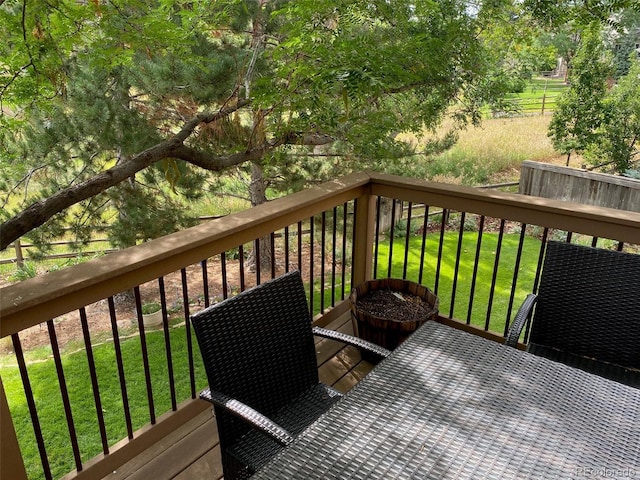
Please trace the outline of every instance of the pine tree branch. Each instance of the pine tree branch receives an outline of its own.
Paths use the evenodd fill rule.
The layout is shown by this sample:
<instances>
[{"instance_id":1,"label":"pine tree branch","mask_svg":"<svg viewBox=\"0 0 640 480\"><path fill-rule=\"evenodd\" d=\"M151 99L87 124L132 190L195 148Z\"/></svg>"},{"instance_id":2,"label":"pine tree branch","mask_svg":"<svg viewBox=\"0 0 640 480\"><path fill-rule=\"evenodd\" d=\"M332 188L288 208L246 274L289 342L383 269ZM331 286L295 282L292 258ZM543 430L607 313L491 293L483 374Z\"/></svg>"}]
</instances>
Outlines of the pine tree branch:
<instances>
[{"instance_id":1,"label":"pine tree branch","mask_svg":"<svg viewBox=\"0 0 640 480\"><path fill-rule=\"evenodd\" d=\"M127 161L118 163L113 167L83 182L66 188L47 198L34 203L18 214L0 225L0 250L4 249L14 241L30 231L42 225L55 215L74 205L91 198L130 178L138 172L161 160L168 158L178 158L210 171L220 171L232 166L262 158L266 152L285 144L306 145L323 145L335 141L330 137L322 134L290 133L273 142L264 142L254 148L245 151L222 156L215 156L185 145L185 141L193 135L199 125L211 123L225 117L250 104L249 99L240 99L235 95L228 99L219 111L199 113L184 123L179 132L172 137L134 156Z\"/></svg>"},{"instance_id":2,"label":"pine tree branch","mask_svg":"<svg viewBox=\"0 0 640 480\"><path fill-rule=\"evenodd\" d=\"M213 156L209 153L204 152L184 145L179 145L174 148L172 152L172 156L190 163L206 170L213 171L220 171L232 166L238 165L245 162L262 158L267 151L273 148L269 145L265 145L249 150L223 156Z\"/></svg>"},{"instance_id":3,"label":"pine tree branch","mask_svg":"<svg viewBox=\"0 0 640 480\"><path fill-rule=\"evenodd\" d=\"M235 104L224 108L214 113L201 113L190 119L176 135L134 156L130 160L117 164L113 167L85 181L62 190L47 198L34 203L18 214L0 225L0 250L5 249L14 241L30 231L42 225L58 213L72 206L97 195L131 177L136 173L165 158L182 158L195 164L204 158L204 154L184 146L183 142L190 136L201 123L210 123L230 114L249 103L248 101L239 101ZM253 155L257 156L260 152L246 152L244 153L209 159L206 169L217 170L243 162Z\"/></svg>"},{"instance_id":4,"label":"pine tree branch","mask_svg":"<svg viewBox=\"0 0 640 480\"><path fill-rule=\"evenodd\" d=\"M42 225L55 215L72 206L99 194L112 187L130 178L138 172L166 158L178 158L204 169L212 171L220 171L232 166L262 158L267 152L284 144L307 145L324 145L332 142L333 138L322 134L290 133L275 141L262 144L252 149L218 157L183 144L200 124L213 122L227 116L250 103L247 99L238 101L214 113L201 113L189 120L175 136L152 147L79 184L68 187L45 199L38 201L0 225L0 250L5 249L14 241L30 231Z\"/></svg>"}]
</instances>

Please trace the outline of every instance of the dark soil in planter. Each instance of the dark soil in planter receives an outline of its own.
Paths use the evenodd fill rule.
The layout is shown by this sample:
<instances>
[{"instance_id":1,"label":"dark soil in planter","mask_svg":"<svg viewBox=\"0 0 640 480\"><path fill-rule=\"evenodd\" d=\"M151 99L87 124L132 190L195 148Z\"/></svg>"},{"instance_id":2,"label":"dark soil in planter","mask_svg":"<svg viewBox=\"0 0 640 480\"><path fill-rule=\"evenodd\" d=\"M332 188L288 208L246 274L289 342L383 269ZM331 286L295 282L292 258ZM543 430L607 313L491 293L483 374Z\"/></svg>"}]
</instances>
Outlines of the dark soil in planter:
<instances>
[{"instance_id":1,"label":"dark soil in planter","mask_svg":"<svg viewBox=\"0 0 640 480\"><path fill-rule=\"evenodd\" d=\"M407 280L387 278L366 281L357 286L350 295L351 307L351 313L355 332L362 338L391 350L395 348L426 321L435 319L438 314L438 297L426 287Z\"/></svg>"},{"instance_id":2,"label":"dark soil in planter","mask_svg":"<svg viewBox=\"0 0 640 480\"><path fill-rule=\"evenodd\" d=\"M422 298L412 294L404 292L397 292L389 290L374 290L369 292L364 296L358 299L357 304L358 308L368 314L373 316L382 317L388 320L402 322L418 320L428 317L434 309L429 303Z\"/></svg>"}]
</instances>

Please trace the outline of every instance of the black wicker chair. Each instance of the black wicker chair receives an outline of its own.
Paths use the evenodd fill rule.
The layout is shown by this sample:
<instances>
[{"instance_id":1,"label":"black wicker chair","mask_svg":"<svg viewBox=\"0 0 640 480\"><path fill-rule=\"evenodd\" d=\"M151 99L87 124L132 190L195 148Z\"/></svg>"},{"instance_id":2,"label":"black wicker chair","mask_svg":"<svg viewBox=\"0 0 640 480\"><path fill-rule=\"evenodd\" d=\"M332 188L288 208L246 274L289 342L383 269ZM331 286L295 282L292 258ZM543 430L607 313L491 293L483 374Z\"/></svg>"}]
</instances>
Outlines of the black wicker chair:
<instances>
[{"instance_id":1,"label":"black wicker chair","mask_svg":"<svg viewBox=\"0 0 640 480\"><path fill-rule=\"evenodd\" d=\"M312 322L301 277L297 270L248 290L193 315L192 319L210 387L200 393L200 398L213 402L222 454L222 462L225 480L248 478L342 396L332 388L319 382L313 334L350 343L383 357L389 355L389 351L370 343L338 332L312 327Z\"/></svg>"},{"instance_id":2,"label":"black wicker chair","mask_svg":"<svg viewBox=\"0 0 640 480\"><path fill-rule=\"evenodd\" d=\"M558 242L548 242L538 293L529 295L517 313L504 344L515 347L535 305L535 310L530 329L528 344L528 351L640 389L640 255L619 252Z\"/></svg>"}]
</instances>

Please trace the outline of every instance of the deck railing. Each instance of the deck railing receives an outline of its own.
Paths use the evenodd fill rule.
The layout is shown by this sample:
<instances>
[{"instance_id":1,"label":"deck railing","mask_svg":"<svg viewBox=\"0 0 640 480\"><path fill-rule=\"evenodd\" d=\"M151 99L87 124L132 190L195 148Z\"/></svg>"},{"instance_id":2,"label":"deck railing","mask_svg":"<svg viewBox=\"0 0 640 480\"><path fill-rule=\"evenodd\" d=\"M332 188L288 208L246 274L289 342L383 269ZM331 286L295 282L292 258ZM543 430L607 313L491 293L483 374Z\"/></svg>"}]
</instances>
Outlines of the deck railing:
<instances>
[{"instance_id":1,"label":"deck railing","mask_svg":"<svg viewBox=\"0 0 640 480\"><path fill-rule=\"evenodd\" d=\"M432 288L440 298L440 314L445 320L495 339L501 338L524 295L536 290L546 239L555 238L636 252L640 243L640 214L497 192L375 174L358 173L160 239L1 289L0 294L0 337L14 353L16 366L3 369L1 406L2 478L17 478L97 478L105 476L180 425L209 407L196 396L206 382L188 318L194 311L292 269L300 269L307 284L311 312L318 324L325 325L348 310L346 299L354 285L370 278L391 276L411 279ZM57 384L40 385L39 362L26 352L35 344L50 348L49 363L56 373ZM163 323L157 329L145 327L141 305L150 299L162 303ZM41 419L53 413L42 405L43 396L59 397L60 415L53 430ZM84 371L79 373L68 362L71 349L83 358ZM24 395L5 397L7 382L18 382ZM79 409L95 411L95 419L85 424L77 421ZM98 361L94 351L108 345L107 366L102 352ZM132 386L130 378L136 368L143 382ZM134 342L138 353L132 357L122 351Z\"/></svg>"}]
</instances>

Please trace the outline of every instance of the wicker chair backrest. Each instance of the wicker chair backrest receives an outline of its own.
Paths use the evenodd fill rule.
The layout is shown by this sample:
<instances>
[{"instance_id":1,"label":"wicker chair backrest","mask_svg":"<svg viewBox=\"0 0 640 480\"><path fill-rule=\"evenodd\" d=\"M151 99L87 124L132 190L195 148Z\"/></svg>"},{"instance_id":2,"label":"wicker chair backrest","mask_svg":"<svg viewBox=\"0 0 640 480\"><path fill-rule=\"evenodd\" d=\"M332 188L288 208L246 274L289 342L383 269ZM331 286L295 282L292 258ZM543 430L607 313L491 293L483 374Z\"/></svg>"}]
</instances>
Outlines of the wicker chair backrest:
<instances>
[{"instance_id":1,"label":"wicker chair backrest","mask_svg":"<svg viewBox=\"0 0 640 480\"><path fill-rule=\"evenodd\" d=\"M538 299L530 336L531 343L553 348L578 355L633 368L640 368L640 255L607 250L559 242L548 242L538 294Z\"/></svg>"},{"instance_id":2,"label":"wicker chair backrest","mask_svg":"<svg viewBox=\"0 0 640 480\"><path fill-rule=\"evenodd\" d=\"M310 313L300 272L294 271L262 284L212 306L192 316L192 321L200 349L210 388L240 400L266 415L272 414L310 387L319 381ZM234 417L216 409L219 433L221 442L228 444L250 429Z\"/></svg>"}]
</instances>

